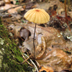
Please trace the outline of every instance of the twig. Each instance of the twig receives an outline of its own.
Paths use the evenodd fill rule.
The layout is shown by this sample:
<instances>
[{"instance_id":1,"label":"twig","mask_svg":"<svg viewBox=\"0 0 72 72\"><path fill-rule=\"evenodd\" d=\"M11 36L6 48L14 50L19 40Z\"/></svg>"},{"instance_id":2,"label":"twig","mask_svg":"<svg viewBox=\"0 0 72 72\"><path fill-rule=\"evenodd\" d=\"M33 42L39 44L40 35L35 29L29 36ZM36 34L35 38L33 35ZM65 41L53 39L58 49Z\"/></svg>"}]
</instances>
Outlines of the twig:
<instances>
[{"instance_id":1,"label":"twig","mask_svg":"<svg viewBox=\"0 0 72 72\"><path fill-rule=\"evenodd\" d=\"M67 25L69 30L71 31L71 30L68 23L67 16L66 4L66 0L64 2L65 12L65 16Z\"/></svg>"},{"instance_id":2,"label":"twig","mask_svg":"<svg viewBox=\"0 0 72 72\"><path fill-rule=\"evenodd\" d=\"M30 60L31 55L29 57L22 62L22 64L25 63L29 58Z\"/></svg>"},{"instance_id":3,"label":"twig","mask_svg":"<svg viewBox=\"0 0 72 72\"><path fill-rule=\"evenodd\" d=\"M21 53L21 49L20 51L24 60L26 60L26 59L22 52ZM26 61L30 66L34 66L31 64L27 61Z\"/></svg>"},{"instance_id":4,"label":"twig","mask_svg":"<svg viewBox=\"0 0 72 72\"><path fill-rule=\"evenodd\" d=\"M69 11L70 1L70 0L68 0L68 9Z\"/></svg>"},{"instance_id":5,"label":"twig","mask_svg":"<svg viewBox=\"0 0 72 72\"><path fill-rule=\"evenodd\" d=\"M33 67L32 63L31 65L28 61L26 61L29 65ZM26 58L22 55L25 60Z\"/></svg>"},{"instance_id":6,"label":"twig","mask_svg":"<svg viewBox=\"0 0 72 72\"><path fill-rule=\"evenodd\" d=\"M35 63L30 59L31 62L34 66L37 72L38 72L38 69ZM24 54L26 57L30 57L28 55Z\"/></svg>"},{"instance_id":7,"label":"twig","mask_svg":"<svg viewBox=\"0 0 72 72\"><path fill-rule=\"evenodd\" d=\"M1 24L0 25L2 25L2 17L0 15L0 22Z\"/></svg>"}]
</instances>

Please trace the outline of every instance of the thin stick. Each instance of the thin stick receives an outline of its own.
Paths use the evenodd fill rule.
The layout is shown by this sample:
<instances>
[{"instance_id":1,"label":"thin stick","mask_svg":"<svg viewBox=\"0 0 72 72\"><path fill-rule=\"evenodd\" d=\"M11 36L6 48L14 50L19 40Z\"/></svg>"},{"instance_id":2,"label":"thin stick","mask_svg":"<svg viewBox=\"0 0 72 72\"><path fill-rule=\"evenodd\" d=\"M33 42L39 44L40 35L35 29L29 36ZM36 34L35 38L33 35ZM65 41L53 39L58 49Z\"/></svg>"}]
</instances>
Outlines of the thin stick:
<instances>
[{"instance_id":1,"label":"thin stick","mask_svg":"<svg viewBox=\"0 0 72 72\"><path fill-rule=\"evenodd\" d=\"M24 56L22 52L22 56L24 60L26 60L26 61L29 65L33 67L33 65L29 63Z\"/></svg>"},{"instance_id":2,"label":"thin stick","mask_svg":"<svg viewBox=\"0 0 72 72\"><path fill-rule=\"evenodd\" d=\"M65 16L67 25L69 30L71 31L71 30L68 23L67 16L66 4L66 0L64 2L65 7L64 5L65 9Z\"/></svg>"},{"instance_id":3,"label":"thin stick","mask_svg":"<svg viewBox=\"0 0 72 72\"><path fill-rule=\"evenodd\" d=\"M36 23L35 25L34 32L33 44L34 48L34 60L35 58L35 41L34 43L35 37L36 27Z\"/></svg>"},{"instance_id":4,"label":"thin stick","mask_svg":"<svg viewBox=\"0 0 72 72\"><path fill-rule=\"evenodd\" d=\"M68 9L69 11L70 1L70 0L68 0Z\"/></svg>"},{"instance_id":5,"label":"thin stick","mask_svg":"<svg viewBox=\"0 0 72 72\"><path fill-rule=\"evenodd\" d=\"M66 6L66 0L65 1L64 3L65 7L64 5L65 9L65 17L67 17L67 13Z\"/></svg>"},{"instance_id":6,"label":"thin stick","mask_svg":"<svg viewBox=\"0 0 72 72\"><path fill-rule=\"evenodd\" d=\"M2 17L0 15L0 25L4 24L2 22Z\"/></svg>"},{"instance_id":7,"label":"thin stick","mask_svg":"<svg viewBox=\"0 0 72 72\"><path fill-rule=\"evenodd\" d=\"M38 69L36 65L32 60L31 58L30 60L31 62L35 68L37 72L38 72ZM27 57L30 57L26 54L23 54Z\"/></svg>"},{"instance_id":8,"label":"thin stick","mask_svg":"<svg viewBox=\"0 0 72 72\"><path fill-rule=\"evenodd\" d=\"M26 62L28 61L26 60L29 60L31 56L31 54L29 57L22 62L22 64Z\"/></svg>"},{"instance_id":9,"label":"thin stick","mask_svg":"<svg viewBox=\"0 0 72 72\"><path fill-rule=\"evenodd\" d=\"M25 58L24 53L20 50L21 53L23 58L26 62L27 63L31 66L33 67L33 65L29 62L26 60L31 57L28 56L27 59ZM19 64L23 64L24 60L22 63ZM31 55L30 54L30 56L31 56Z\"/></svg>"}]
</instances>

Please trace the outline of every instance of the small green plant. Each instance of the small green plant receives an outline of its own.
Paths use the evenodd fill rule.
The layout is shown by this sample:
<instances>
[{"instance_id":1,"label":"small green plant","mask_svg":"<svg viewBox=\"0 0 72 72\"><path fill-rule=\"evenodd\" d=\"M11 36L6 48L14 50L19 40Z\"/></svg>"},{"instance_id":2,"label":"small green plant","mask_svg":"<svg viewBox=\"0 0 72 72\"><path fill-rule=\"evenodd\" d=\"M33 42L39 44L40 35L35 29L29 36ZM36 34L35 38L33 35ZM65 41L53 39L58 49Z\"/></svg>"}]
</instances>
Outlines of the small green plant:
<instances>
[{"instance_id":1,"label":"small green plant","mask_svg":"<svg viewBox=\"0 0 72 72\"><path fill-rule=\"evenodd\" d=\"M18 0L14 0L16 1L16 5L20 4L19 3Z\"/></svg>"}]
</instances>

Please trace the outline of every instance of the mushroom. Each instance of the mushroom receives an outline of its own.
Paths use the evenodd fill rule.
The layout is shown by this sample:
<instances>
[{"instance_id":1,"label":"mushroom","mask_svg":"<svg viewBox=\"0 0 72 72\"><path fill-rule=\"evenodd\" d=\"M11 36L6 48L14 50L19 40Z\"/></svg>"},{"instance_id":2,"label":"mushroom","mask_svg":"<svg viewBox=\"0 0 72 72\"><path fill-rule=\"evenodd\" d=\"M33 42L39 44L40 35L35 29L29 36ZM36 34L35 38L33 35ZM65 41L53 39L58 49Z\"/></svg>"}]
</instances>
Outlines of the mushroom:
<instances>
[{"instance_id":1,"label":"mushroom","mask_svg":"<svg viewBox=\"0 0 72 72\"><path fill-rule=\"evenodd\" d=\"M27 12L26 13L24 16L25 19L31 22L35 23L34 36L33 40L34 52L35 52L35 43L34 42L36 29L36 24L40 24L47 23L50 19L50 17L48 13L43 9L35 8L36 9L31 9ZM35 57L35 53L34 54L34 59Z\"/></svg>"}]
</instances>

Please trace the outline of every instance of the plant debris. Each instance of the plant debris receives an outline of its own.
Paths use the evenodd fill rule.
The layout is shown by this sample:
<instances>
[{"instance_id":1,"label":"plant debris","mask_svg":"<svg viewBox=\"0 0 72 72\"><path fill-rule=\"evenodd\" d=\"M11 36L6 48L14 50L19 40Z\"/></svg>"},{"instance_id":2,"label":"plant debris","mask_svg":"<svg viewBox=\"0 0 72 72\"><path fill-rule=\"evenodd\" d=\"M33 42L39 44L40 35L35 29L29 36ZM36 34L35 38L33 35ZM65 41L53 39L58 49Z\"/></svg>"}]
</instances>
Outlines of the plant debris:
<instances>
[{"instance_id":1,"label":"plant debris","mask_svg":"<svg viewBox=\"0 0 72 72\"><path fill-rule=\"evenodd\" d=\"M19 72L39 72L72 72L72 4L71 6L72 1L70 0L69 1L65 0L10 0L7 2L5 1L5 2L1 0L0 3L0 48L0 68L1 72L8 72L12 71ZM28 11L32 11L30 10L35 10L33 11L28 13ZM49 16L47 19L47 15ZM34 28L36 28L35 30L34 32ZM45 13L46 10L46 15ZM35 24L36 23L38 24Z\"/></svg>"}]
</instances>

